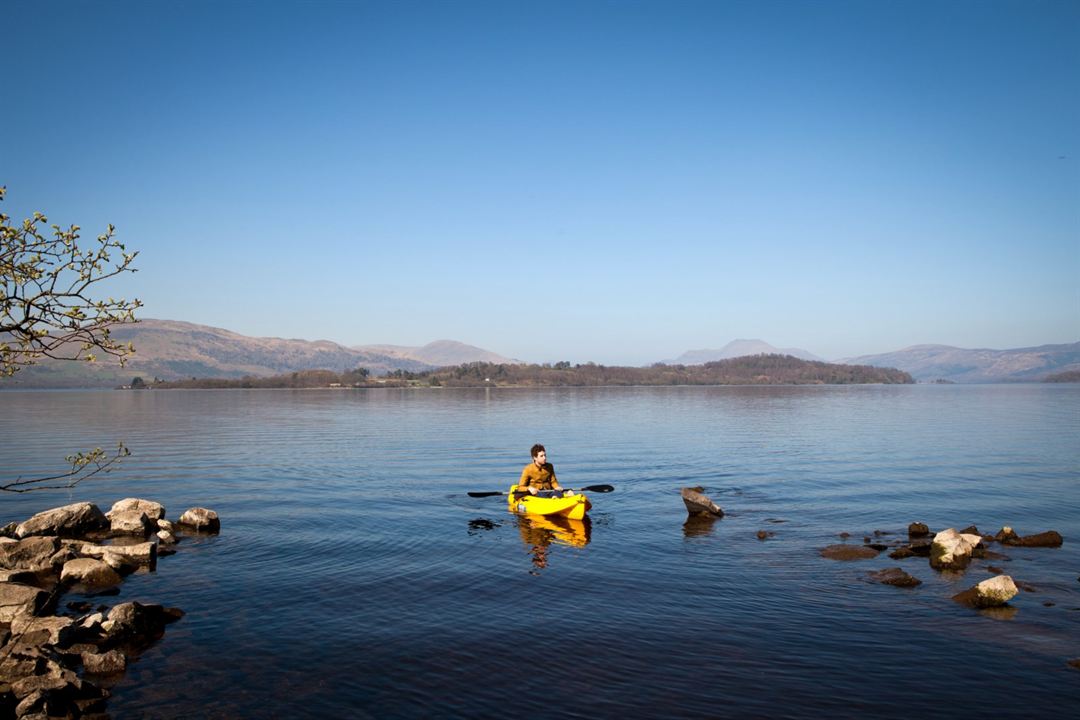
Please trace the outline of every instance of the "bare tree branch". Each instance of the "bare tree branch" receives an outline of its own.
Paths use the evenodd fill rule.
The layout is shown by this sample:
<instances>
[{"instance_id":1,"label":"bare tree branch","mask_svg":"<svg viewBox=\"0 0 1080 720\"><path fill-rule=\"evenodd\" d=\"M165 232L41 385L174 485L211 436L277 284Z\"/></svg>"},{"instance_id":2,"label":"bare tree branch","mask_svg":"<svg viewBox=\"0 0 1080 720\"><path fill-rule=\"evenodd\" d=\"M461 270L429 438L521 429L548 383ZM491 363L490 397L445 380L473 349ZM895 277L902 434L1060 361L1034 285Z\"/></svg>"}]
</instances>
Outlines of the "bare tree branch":
<instances>
[{"instance_id":1,"label":"bare tree branch","mask_svg":"<svg viewBox=\"0 0 1080 720\"><path fill-rule=\"evenodd\" d=\"M106 473L123 458L130 456L130 452L121 441L114 455L108 458L102 448L96 448L86 453L80 452L65 458L71 465L71 469L64 473L46 477L24 480L21 476L11 483L0 485L0 491L6 491L20 493L49 489L68 489L74 487L82 481L99 473ZM67 480L67 482L57 485L46 485L57 480Z\"/></svg>"},{"instance_id":2,"label":"bare tree branch","mask_svg":"<svg viewBox=\"0 0 1080 720\"><path fill-rule=\"evenodd\" d=\"M134 313L143 304L137 299L92 299L90 293L98 283L124 273L137 272L132 264L138 253L128 253L124 245L116 240L112 224L87 250L80 246L79 226L73 224L66 230L52 224L52 238L46 236L42 228L48 221L44 214L38 212L18 225L11 224L9 216L0 212L0 378L9 377L43 357L94 362L95 350L119 359L121 366L135 350L131 343L120 344L109 335L112 326L137 322ZM100 448L67 456L71 470L48 477L16 480L0 486L0 491L23 493L38 490L71 488L88 478L108 471L130 452L121 441L111 458ZM6 187L0 187L0 202L6 196Z\"/></svg>"}]
</instances>

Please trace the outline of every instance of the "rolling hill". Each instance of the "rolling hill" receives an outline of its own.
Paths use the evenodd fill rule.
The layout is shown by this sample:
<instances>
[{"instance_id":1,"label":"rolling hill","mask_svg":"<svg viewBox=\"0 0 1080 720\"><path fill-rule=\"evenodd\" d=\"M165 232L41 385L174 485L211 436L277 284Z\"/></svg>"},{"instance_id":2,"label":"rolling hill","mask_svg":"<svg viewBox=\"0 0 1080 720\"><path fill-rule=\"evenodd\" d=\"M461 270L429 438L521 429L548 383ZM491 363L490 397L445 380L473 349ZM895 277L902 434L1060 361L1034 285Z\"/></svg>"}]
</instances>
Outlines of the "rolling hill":
<instances>
[{"instance_id":1,"label":"rolling hill","mask_svg":"<svg viewBox=\"0 0 1080 720\"><path fill-rule=\"evenodd\" d=\"M423 351L416 354L350 348L332 342L246 336L224 329L171 320L146 319L135 324L114 328L111 335L121 343L132 342L137 352L123 368L111 357L92 363L45 360L0 383L0 387L108 387L129 383L136 375L145 379L218 378L265 377L304 370L325 369L338 372L363 367L377 375L399 369L416 372L448 364L457 364L501 356L453 341L439 341L415 350Z\"/></svg>"},{"instance_id":2,"label":"rolling hill","mask_svg":"<svg viewBox=\"0 0 1080 720\"><path fill-rule=\"evenodd\" d=\"M736 339L719 349L711 349L689 350L673 360L664 361L667 365L699 365L720 360L753 355L771 354L788 355L804 360L819 361L823 359L805 350L797 348L778 348L764 341L757 339Z\"/></svg>"},{"instance_id":3,"label":"rolling hill","mask_svg":"<svg viewBox=\"0 0 1080 720\"><path fill-rule=\"evenodd\" d=\"M1067 344L1045 345L1035 347L999 350L991 349L966 349L943 345L918 345L889 353L848 358L842 362L882 367L893 367L907 372L921 382L940 380L961 383L1018 382L1040 381L1048 376L1065 372L1080 370L1080 342Z\"/></svg>"},{"instance_id":4,"label":"rolling hill","mask_svg":"<svg viewBox=\"0 0 1080 720\"><path fill-rule=\"evenodd\" d=\"M420 347L415 347L392 345L373 345L353 346L353 350L385 355L392 357L413 360L435 367L454 366L474 362L502 363L511 364L520 362L474 346L451 340L438 340Z\"/></svg>"}]
</instances>

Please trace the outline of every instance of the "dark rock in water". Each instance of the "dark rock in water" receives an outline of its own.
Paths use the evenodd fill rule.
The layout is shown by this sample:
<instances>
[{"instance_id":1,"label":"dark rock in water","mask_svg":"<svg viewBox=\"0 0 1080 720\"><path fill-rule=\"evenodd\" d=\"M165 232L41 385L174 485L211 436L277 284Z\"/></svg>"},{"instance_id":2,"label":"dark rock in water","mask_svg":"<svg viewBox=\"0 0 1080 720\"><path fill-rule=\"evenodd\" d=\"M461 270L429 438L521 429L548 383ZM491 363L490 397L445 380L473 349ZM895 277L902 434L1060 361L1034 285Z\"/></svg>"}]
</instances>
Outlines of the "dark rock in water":
<instances>
[{"instance_id":1,"label":"dark rock in water","mask_svg":"<svg viewBox=\"0 0 1080 720\"><path fill-rule=\"evenodd\" d=\"M838 544L825 547L819 551L823 558L844 561L850 561L874 558L880 553L869 546L862 546L842 544Z\"/></svg>"},{"instance_id":2,"label":"dark rock in water","mask_svg":"<svg viewBox=\"0 0 1080 720\"><path fill-rule=\"evenodd\" d=\"M786 523L788 521L781 519L771 518L767 518L765 522L776 524Z\"/></svg>"},{"instance_id":3,"label":"dark rock in water","mask_svg":"<svg viewBox=\"0 0 1080 720\"><path fill-rule=\"evenodd\" d=\"M910 546L901 546L889 553L889 557L893 559L903 559L914 556L915 554Z\"/></svg>"},{"instance_id":4,"label":"dark rock in water","mask_svg":"<svg viewBox=\"0 0 1080 720\"><path fill-rule=\"evenodd\" d=\"M1009 538L1003 541L1004 545L1027 547L1060 547L1063 543L1063 537L1056 531L1051 530L1034 535Z\"/></svg>"},{"instance_id":5,"label":"dark rock in water","mask_svg":"<svg viewBox=\"0 0 1080 720\"><path fill-rule=\"evenodd\" d=\"M868 578L874 582L901 587L913 587L919 585L922 581L912 576L901 569L901 568L897 567L869 573Z\"/></svg>"},{"instance_id":6,"label":"dark rock in water","mask_svg":"<svg viewBox=\"0 0 1080 720\"><path fill-rule=\"evenodd\" d=\"M155 604L143 604L136 602L126 602L111 608L106 621L101 627L108 636L110 644L133 641L141 644L154 640L163 634L165 625L181 618L184 613L177 608L168 608Z\"/></svg>"},{"instance_id":7,"label":"dark rock in water","mask_svg":"<svg viewBox=\"0 0 1080 720\"><path fill-rule=\"evenodd\" d=\"M756 537L760 540L765 540L770 537L774 537L776 532L772 532L764 530L757 530Z\"/></svg>"},{"instance_id":8,"label":"dark rock in water","mask_svg":"<svg viewBox=\"0 0 1080 720\"><path fill-rule=\"evenodd\" d=\"M909 537L923 537L930 534L930 530L926 524L919 522L914 522L908 525L908 533Z\"/></svg>"},{"instance_id":9,"label":"dark rock in water","mask_svg":"<svg viewBox=\"0 0 1080 720\"><path fill-rule=\"evenodd\" d=\"M468 526L469 530L469 534L475 534L481 531L489 531L494 529L500 527L499 523L483 518L478 518L469 521Z\"/></svg>"},{"instance_id":10,"label":"dark rock in water","mask_svg":"<svg viewBox=\"0 0 1080 720\"><path fill-rule=\"evenodd\" d=\"M981 534L975 525L971 525L959 531L962 534L982 535Z\"/></svg>"},{"instance_id":11,"label":"dark rock in water","mask_svg":"<svg viewBox=\"0 0 1080 720\"><path fill-rule=\"evenodd\" d=\"M98 653L86 652L82 653L81 658L85 669L87 673L96 674L112 674L122 672L126 669L127 661L123 653L116 650L112 650L104 653Z\"/></svg>"},{"instance_id":12,"label":"dark rock in water","mask_svg":"<svg viewBox=\"0 0 1080 720\"><path fill-rule=\"evenodd\" d=\"M1019 537L1011 527L1005 526L994 536L997 541L1005 544L1009 540L1018 539Z\"/></svg>"},{"instance_id":13,"label":"dark rock in water","mask_svg":"<svg viewBox=\"0 0 1080 720\"><path fill-rule=\"evenodd\" d=\"M1080 658L1075 659L1071 660L1066 663L1071 667L1075 669L1080 670Z\"/></svg>"},{"instance_id":14,"label":"dark rock in water","mask_svg":"<svg viewBox=\"0 0 1080 720\"><path fill-rule=\"evenodd\" d=\"M850 537L850 533L846 532L841 532L837 535L842 539L847 539Z\"/></svg>"},{"instance_id":15,"label":"dark rock in water","mask_svg":"<svg viewBox=\"0 0 1080 720\"><path fill-rule=\"evenodd\" d=\"M866 544L866 546L874 549L880 552L886 550L889 546L885 544L881 543L875 543L871 542Z\"/></svg>"},{"instance_id":16,"label":"dark rock in water","mask_svg":"<svg viewBox=\"0 0 1080 720\"><path fill-rule=\"evenodd\" d=\"M892 533L888 531L879 530L875 530L874 529L873 534L875 537L879 537L889 535L893 534Z\"/></svg>"},{"instance_id":17,"label":"dark rock in water","mask_svg":"<svg viewBox=\"0 0 1080 720\"><path fill-rule=\"evenodd\" d=\"M910 548L915 555L921 557L929 557L931 550L931 543L927 541L922 542L914 542L909 545Z\"/></svg>"},{"instance_id":18,"label":"dark rock in water","mask_svg":"<svg viewBox=\"0 0 1080 720\"><path fill-rule=\"evenodd\" d=\"M688 512L693 515L709 515L717 517L723 517L724 511L708 497L697 490L693 488L681 488L681 494L682 498Z\"/></svg>"},{"instance_id":19,"label":"dark rock in water","mask_svg":"<svg viewBox=\"0 0 1080 720\"><path fill-rule=\"evenodd\" d=\"M1032 593L1037 593L1038 591L1036 587L1027 582L1018 580L1014 580L1016 587L1025 592Z\"/></svg>"},{"instance_id":20,"label":"dark rock in water","mask_svg":"<svg viewBox=\"0 0 1080 720\"><path fill-rule=\"evenodd\" d=\"M988 566L986 570L996 575L1001 574L1005 571L1001 568L996 566Z\"/></svg>"},{"instance_id":21,"label":"dark rock in water","mask_svg":"<svg viewBox=\"0 0 1080 720\"><path fill-rule=\"evenodd\" d=\"M1042 606L1049 607L1054 607L1055 603L1051 601L1044 601Z\"/></svg>"}]
</instances>

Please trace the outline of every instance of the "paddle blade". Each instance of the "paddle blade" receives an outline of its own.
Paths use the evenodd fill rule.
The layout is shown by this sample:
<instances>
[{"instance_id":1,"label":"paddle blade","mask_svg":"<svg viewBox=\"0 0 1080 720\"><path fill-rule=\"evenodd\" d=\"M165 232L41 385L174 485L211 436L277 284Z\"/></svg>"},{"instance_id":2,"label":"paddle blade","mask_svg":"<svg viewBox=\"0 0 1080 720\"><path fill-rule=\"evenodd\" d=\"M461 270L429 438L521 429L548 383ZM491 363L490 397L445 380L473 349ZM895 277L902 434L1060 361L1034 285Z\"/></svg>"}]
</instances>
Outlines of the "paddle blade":
<instances>
[{"instance_id":1,"label":"paddle blade","mask_svg":"<svg viewBox=\"0 0 1080 720\"><path fill-rule=\"evenodd\" d=\"M611 485L601 484L599 485L595 485L579 488L580 491L600 493L606 493L614 491L616 489Z\"/></svg>"},{"instance_id":2,"label":"paddle blade","mask_svg":"<svg viewBox=\"0 0 1080 720\"><path fill-rule=\"evenodd\" d=\"M469 492L466 494L470 497L479 498L506 495L502 492Z\"/></svg>"}]
</instances>

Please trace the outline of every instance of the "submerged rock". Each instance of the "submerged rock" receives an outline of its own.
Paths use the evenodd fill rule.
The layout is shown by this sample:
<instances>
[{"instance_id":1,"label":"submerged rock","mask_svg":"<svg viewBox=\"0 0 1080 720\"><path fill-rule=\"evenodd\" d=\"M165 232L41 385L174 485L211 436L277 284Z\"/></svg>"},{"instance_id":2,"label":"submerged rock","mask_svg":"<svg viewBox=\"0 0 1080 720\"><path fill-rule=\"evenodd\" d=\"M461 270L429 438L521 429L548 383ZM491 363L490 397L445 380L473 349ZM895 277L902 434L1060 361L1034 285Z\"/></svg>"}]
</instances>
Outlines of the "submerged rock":
<instances>
[{"instance_id":1,"label":"submerged rock","mask_svg":"<svg viewBox=\"0 0 1080 720\"><path fill-rule=\"evenodd\" d=\"M681 488L681 496L688 513L695 515L709 515L717 517L723 517L724 513L722 509L708 497L695 488Z\"/></svg>"},{"instance_id":2,"label":"submerged rock","mask_svg":"<svg viewBox=\"0 0 1080 720\"><path fill-rule=\"evenodd\" d=\"M768 531L764 530L758 530L756 534L757 539L761 540L765 540L771 537L775 537L775 532Z\"/></svg>"},{"instance_id":3,"label":"submerged rock","mask_svg":"<svg viewBox=\"0 0 1080 720\"><path fill-rule=\"evenodd\" d=\"M183 617L184 613L176 608L166 608L157 604L144 604L136 602L127 602L113 607L108 614L108 618L102 625L102 629L113 643L129 641L145 642L154 640L164 633L165 625Z\"/></svg>"},{"instance_id":4,"label":"submerged rock","mask_svg":"<svg viewBox=\"0 0 1080 720\"><path fill-rule=\"evenodd\" d=\"M111 650L103 653L85 652L81 653L81 659L86 672L92 674L112 674L122 672L126 669L127 663L126 655L117 650Z\"/></svg>"},{"instance_id":5,"label":"submerged rock","mask_svg":"<svg viewBox=\"0 0 1080 720\"><path fill-rule=\"evenodd\" d=\"M879 554L879 551L867 546L840 544L836 544L825 547L819 551L823 558L844 561L853 561L874 558Z\"/></svg>"},{"instance_id":6,"label":"submerged rock","mask_svg":"<svg viewBox=\"0 0 1080 720\"><path fill-rule=\"evenodd\" d=\"M913 587L919 585L922 581L912 576L898 567L895 567L869 573L868 578L874 582L901 587Z\"/></svg>"},{"instance_id":7,"label":"submerged rock","mask_svg":"<svg viewBox=\"0 0 1080 720\"><path fill-rule=\"evenodd\" d=\"M1004 545L1027 547L1060 547L1063 543L1063 537L1056 531L1051 530L1042 533L1021 537L1011 537L1003 541Z\"/></svg>"}]
</instances>

